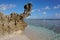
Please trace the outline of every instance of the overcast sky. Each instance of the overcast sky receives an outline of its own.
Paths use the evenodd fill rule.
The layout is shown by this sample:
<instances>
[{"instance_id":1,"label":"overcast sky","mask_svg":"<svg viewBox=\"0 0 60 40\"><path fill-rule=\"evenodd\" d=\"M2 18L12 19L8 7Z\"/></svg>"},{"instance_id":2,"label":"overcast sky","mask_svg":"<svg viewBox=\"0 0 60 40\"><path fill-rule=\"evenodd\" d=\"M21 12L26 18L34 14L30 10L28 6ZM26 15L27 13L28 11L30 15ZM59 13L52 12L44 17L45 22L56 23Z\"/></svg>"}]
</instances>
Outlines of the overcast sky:
<instances>
[{"instance_id":1,"label":"overcast sky","mask_svg":"<svg viewBox=\"0 0 60 40\"><path fill-rule=\"evenodd\" d=\"M24 10L24 5L28 3L32 3L33 7L32 5L31 17L30 15L28 18L33 19L42 19L46 18L47 19L60 19L60 0L0 0L0 12L3 12L5 14L10 14L11 12L15 12L19 14L23 12Z\"/></svg>"}]
</instances>

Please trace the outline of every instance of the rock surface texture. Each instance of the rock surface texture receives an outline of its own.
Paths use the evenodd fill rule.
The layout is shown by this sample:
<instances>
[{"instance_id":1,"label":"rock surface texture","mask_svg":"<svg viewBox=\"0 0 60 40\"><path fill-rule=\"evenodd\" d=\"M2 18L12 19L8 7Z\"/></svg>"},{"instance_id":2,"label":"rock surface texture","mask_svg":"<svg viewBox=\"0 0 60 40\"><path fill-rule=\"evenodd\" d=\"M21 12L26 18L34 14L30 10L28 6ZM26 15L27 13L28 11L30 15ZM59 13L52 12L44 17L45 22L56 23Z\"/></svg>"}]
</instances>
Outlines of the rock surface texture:
<instances>
[{"instance_id":1,"label":"rock surface texture","mask_svg":"<svg viewBox=\"0 0 60 40\"><path fill-rule=\"evenodd\" d=\"M18 14L14 12L14 13L9 14L11 15L4 15L4 14L0 12L0 35L10 34L16 31L21 30L23 31L25 28L26 26L27 28L27 24L26 21L25 23L23 19L29 16L31 11L31 5L32 7L31 3L29 3L25 5L24 8L24 12L22 14Z\"/></svg>"}]
</instances>

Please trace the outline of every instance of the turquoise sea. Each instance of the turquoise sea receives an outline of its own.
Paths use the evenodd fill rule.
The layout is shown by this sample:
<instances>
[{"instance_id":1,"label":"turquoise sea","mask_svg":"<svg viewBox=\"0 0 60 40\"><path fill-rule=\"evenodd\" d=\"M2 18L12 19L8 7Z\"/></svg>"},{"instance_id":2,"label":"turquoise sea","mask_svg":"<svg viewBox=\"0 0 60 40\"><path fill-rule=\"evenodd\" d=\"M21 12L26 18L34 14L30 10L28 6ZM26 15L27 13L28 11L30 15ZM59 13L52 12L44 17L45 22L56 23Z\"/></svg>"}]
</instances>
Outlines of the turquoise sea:
<instances>
[{"instance_id":1,"label":"turquoise sea","mask_svg":"<svg viewBox=\"0 0 60 40\"><path fill-rule=\"evenodd\" d=\"M32 40L60 40L60 20L46 20L34 19L28 19L24 21L28 23L28 25L24 32L25 32L26 35Z\"/></svg>"}]
</instances>

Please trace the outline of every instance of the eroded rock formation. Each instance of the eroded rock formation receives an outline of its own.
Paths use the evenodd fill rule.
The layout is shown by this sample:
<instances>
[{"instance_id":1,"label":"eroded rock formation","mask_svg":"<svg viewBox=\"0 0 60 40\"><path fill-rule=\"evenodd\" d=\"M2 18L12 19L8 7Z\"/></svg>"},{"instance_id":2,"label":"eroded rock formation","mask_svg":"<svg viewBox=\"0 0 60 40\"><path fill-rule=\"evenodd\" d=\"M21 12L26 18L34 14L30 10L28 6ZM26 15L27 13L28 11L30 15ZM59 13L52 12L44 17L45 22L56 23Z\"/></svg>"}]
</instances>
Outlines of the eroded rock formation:
<instances>
[{"instance_id":1,"label":"eroded rock formation","mask_svg":"<svg viewBox=\"0 0 60 40\"><path fill-rule=\"evenodd\" d=\"M26 29L24 28L27 27L27 23L26 22L25 23L23 19L29 16L31 11L31 5L32 7L31 3L29 3L25 5L24 8L24 12L22 14L12 13L9 15L4 15L4 14L0 12L0 35L9 34L14 32L15 31L22 30Z\"/></svg>"}]
</instances>

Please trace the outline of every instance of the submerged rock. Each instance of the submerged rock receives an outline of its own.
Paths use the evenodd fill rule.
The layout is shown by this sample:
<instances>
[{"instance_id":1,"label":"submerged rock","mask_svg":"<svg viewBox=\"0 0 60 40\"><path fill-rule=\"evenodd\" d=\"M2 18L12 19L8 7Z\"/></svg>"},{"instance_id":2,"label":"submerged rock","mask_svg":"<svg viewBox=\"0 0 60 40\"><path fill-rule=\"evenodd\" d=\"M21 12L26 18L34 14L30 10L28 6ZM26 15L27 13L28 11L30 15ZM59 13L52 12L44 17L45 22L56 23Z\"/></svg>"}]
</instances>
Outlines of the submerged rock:
<instances>
[{"instance_id":1,"label":"submerged rock","mask_svg":"<svg viewBox=\"0 0 60 40\"><path fill-rule=\"evenodd\" d=\"M18 14L14 12L14 13L9 14L11 15L4 15L4 14L0 12L0 35L10 34L16 31L21 30L23 31L27 26L27 25L26 21L25 23L23 19L29 16L31 11L31 5L32 7L31 3L29 3L25 5L24 8L24 12L22 14Z\"/></svg>"}]
</instances>

